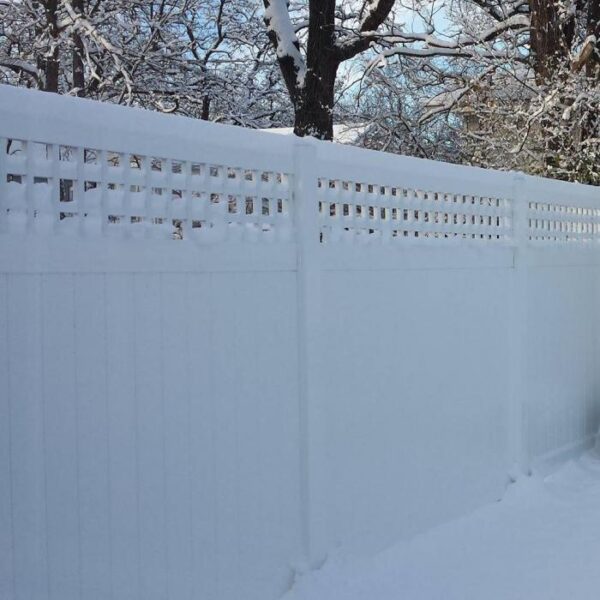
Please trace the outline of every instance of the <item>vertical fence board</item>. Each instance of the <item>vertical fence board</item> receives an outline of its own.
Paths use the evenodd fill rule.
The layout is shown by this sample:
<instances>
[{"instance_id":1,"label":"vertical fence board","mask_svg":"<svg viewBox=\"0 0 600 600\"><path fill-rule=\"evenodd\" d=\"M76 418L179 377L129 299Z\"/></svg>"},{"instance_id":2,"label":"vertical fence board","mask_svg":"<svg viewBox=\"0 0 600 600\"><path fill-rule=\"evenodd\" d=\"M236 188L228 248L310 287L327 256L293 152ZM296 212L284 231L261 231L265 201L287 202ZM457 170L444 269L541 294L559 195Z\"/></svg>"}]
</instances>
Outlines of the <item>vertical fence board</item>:
<instances>
[{"instance_id":1,"label":"vertical fence board","mask_svg":"<svg viewBox=\"0 0 600 600\"><path fill-rule=\"evenodd\" d=\"M236 403L236 444L238 448L238 499L240 580L277 578L282 586L289 580L292 571L278 564L277 556L288 555L291 561L300 558L299 488L297 468L300 460L298 449L299 415L298 411L294 321L288 319L294 308L295 277L280 274L264 273L244 273L237 276L233 284L244 291L244 303L238 303L231 317L236 332L235 349L236 378L239 385ZM257 544L268 550L258 555L255 550ZM249 319L254 325L250 328L246 324ZM267 297L262 290L271 290ZM256 598L250 591L247 598ZM297 465L292 471L288 465Z\"/></svg>"},{"instance_id":2,"label":"vertical fence board","mask_svg":"<svg viewBox=\"0 0 600 600\"><path fill-rule=\"evenodd\" d=\"M167 581L167 562L165 498L165 472L164 389L162 351L160 274L136 274L134 278L135 300L135 311L134 315L136 331L135 366L138 433L138 463L139 493L138 504L140 529L141 595L146 600L168 598Z\"/></svg>"},{"instance_id":3,"label":"vertical fence board","mask_svg":"<svg viewBox=\"0 0 600 600\"><path fill-rule=\"evenodd\" d=\"M106 357L104 275L77 274L75 282L75 333L78 412L79 488L81 531L81 558L82 596L87 600L103 600L110 597L111 573L109 503L109 485Z\"/></svg>"},{"instance_id":4,"label":"vertical fence board","mask_svg":"<svg viewBox=\"0 0 600 600\"><path fill-rule=\"evenodd\" d=\"M242 594L237 581L230 573L240 571L240 518L238 506L240 491L240 473L239 469L240 451L237 431L240 396L244 392L243 379L246 367L237 340L244 333L239 330L240 322L236 317L240 310L240 290L235 284L240 274L220 274L213 274L211 287L215 300L213 318L215 346L211 350L213 358L215 412L216 504L218 535L216 540L218 597L235 597Z\"/></svg>"},{"instance_id":5,"label":"vertical fence board","mask_svg":"<svg viewBox=\"0 0 600 600\"><path fill-rule=\"evenodd\" d=\"M11 401L9 381L8 312L8 299L7 276L0 274L0 598L15 598L14 581L13 548L12 503L11 457L12 453L11 446L12 442L10 417L11 411Z\"/></svg>"},{"instance_id":6,"label":"vertical fence board","mask_svg":"<svg viewBox=\"0 0 600 600\"><path fill-rule=\"evenodd\" d=\"M189 376L190 369L196 368L195 363L190 363L189 342L189 318L186 291L186 276L181 274L164 274L161 281L163 346L165 406L166 495L167 532L169 591L173 599L192 600L192 521L190 443L190 399Z\"/></svg>"},{"instance_id":7,"label":"vertical fence board","mask_svg":"<svg viewBox=\"0 0 600 600\"><path fill-rule=\"evenodd\" d=\"M112 588L114 600L138 599L140 574L139 553L140 548L139 535L137 454L137 414L134 370L135 330L135 313L132 274L107 274L106 279L106 331L108 352L107 357L107 388L109 443L111 551L112 559Z\"/></svg>"},{"instance_id":8,"label":"vertical fence board","mask_svg":"<svg viewBox=\"0 0 600 600\"><path fill-rule=\"evenodd\" d=\"M75 323L74 284L72 275L43 275L42 285L44 402L46 487L49 578L50 600L61 600L77 596L80 592L81 565L80 560L80 516L78 478L79 463L78 432L78 412L75 379L76 379L74 323Z\"/></svg>"},{"instance_id":9,"label":"vertical fence board","mask_svg":"<svg viewBox=\"0 0 600 600\"><path fill-rule=\"evenodd\" d=\"M260 486L259 436L258 421L264 393L259 384L262 352L256 340L265 326L264 313L270 304L269 299L263 298L257 300L255 291L264 277L257 273L239 273L227 283L234 288L242 291L243 302L236 302L228 313L231 332L224 335L231 335L234 346L233 363L235 367L228 379L233 384L230 391L233 412L235 459L235 515L237 522L236 536L238 568L241 581L257 576L256 566L260 559L251 547L256 544L268 546L271 541L264 538L268 530L260 526L265 524L260 522L260 506L264 495L274 492L268 484L264 487ZM273 437L279 438L279 424L273 414ZM236 298L232 288L225 297ZM255 600L251 591L247 599ZM250 320L256 328L247 326ZM256 394L247 392L256 389Z\"/></svg>"},{"instance_id":10,"label":"vertical fence board","mask_svg":"<svg viewBox=\"0 0 600 600\"><path fill-rule=\"evenodd\" d=\"M188 383L190 391L190 429L192 433L190 441L192 520L193 598L217 598L217 564L216 545L219 525L217 520L216 473L217 468L216 445L216 405L218 401L214 392L214 359L212 349L215 342L212 279L210 274L191 274L187 276L186 296L188 336L190 357L190 369Z\"/></svg>"},{"instance_id":11,"label":"vertical fence board","mask_svg":"<svg viewBox=\"0 0 600 600\"><path fill-rule=\"evenodd\" d=\"M302 560L301 541L299 463L299 421L297 355L297 322L289 317L295 310L295 273L282 275L258 274L256 289L270 289L269 301L264 301L257 290L253 296L253 303L260 326L262 343L257 354L257 388L261 390L256 408L258 421L257 427L260 503L259 509L260 519L257 524L262 532L272 531L273 535L268 541L270 555L256 564L257 576L266 579L276 571L283 581L290 576L290 572L280 572L277 556L290 556L288 568ZM277 436L275 440L271 434L275 422L277 426ZM288 465L296 465L292 470Z\"/></svg>"},{"instance_id":12,"label":"vertical fence board","mask_svg":"<svg viewBox=\"0 0 600 600\"><path fill-rule=\"evenodd\" d=\"M12 474L14 551L15 596L16 600L44 599L48 598L48 585L44 456L44 425L42 395L42 364L41 347L42 333L41 296L41 277L37 275L12 275L7 277L8 287L8 299L9 392L11 411L12 458L11 467Z\"/></svg>"}]
</instances>

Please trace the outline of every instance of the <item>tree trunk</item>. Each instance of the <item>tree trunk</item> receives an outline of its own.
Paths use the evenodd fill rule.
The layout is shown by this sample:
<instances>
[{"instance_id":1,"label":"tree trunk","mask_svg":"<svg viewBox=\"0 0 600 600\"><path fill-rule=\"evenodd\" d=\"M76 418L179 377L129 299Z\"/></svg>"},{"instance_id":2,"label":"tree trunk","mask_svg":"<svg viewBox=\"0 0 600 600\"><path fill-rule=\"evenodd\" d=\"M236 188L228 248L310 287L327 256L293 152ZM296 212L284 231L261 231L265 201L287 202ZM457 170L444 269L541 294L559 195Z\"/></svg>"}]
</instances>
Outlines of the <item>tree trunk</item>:
<instances>
[{"instance_id":1,"label":"tree trunk","mask_svg":"<svg viewBox=\"0 0 600 600\"><path fill-rule=\"evenodd\" d=\"M337 65L323 61L319 64L315 64L313 71L309 69L306 77L305 84L298 97L295 107L294 133L299 136L309 135L320 139L333 140L333 119L334 89L337 71Z\"/></svg>"},{"instance_id":2,"label":"tree trunk","mask_svg":"<svg viewBox=\"0 0 600 600\"><path fill-rule=\"evenodd\" d=\"M209 121L210 117L211 97L209 95L205 95L202 100L201 119L202 120Z\"/></svg>"},{"instance_id":3,"label":"tree trunk","mask_svg":"<svg viewBox=\"0 0 600 600\"><path fill-rule=\"evenodd\" d=\"M531 25L530 42L534 69L539 83L546 81L551 77L555 67L556 56L560 43L558 17L558 8L555 0L530 0Z\"/></svg>"},{"instance_id":4,"label":"tree trunk","mask_svg":"<svg viewBox=\"0 0 600 600\"><path fill-rule=\"evenodd\" d=\"M371 0L365 4L365 13L360 15L360 34L356 39L342 47L336 45L335 18L336 0L309 0L308 31L305 62L300 56L300 44L295 35L289 35L293 30L288 14L275 20L272 14L272 0L263 0L266 10L265 23L267 28L269 39L276 53L279 66L295 112L294 127L295 134L301 136L309 135L326 140L333 140L333 116L335 84L339 65L368 49L373 39L373 34L388 17L396 0ZM296 49L290 51L290 43ZM284 2L286 9L290 2Z\"/></svg>"},{"instance_id":5,"label":"tree trunk","mask_svg":"<svg viewBox=\"0 0 600 600\"><path fill-rule=\"evenodd\" d=\"M563 63L569 59L571 47L575 33L575 20L573 15L567 19L561 18L561 0L529 0L531 19L530 43L533 65L538 83L542 84L550 80Z\"/></svg>"},{"instance_id":6,"label":"tree trunk","mask_svg":"<svg viewBox=\"0 0 600 600\"><path fill-rule=\"evenodd\" d=\"M600 79L600 2L597 0L588 0L587 36L595 36L596 40L595 45L594 52L590 60L587 65L587 75L590 77L595 77L596 79Z\"/></svg>"},{"instance_id":7,"label":"tree trunk","mask_svg":"<svg viewBox=\"0 0 600 600\"><path fill-rule=\"evenodd\" d=\"M84 46L80 34L74 31L72 38L73 45L72 58L72 73L73 87L76 91L76 95L79 97L85 97L85 75L83 58L84 54ZM72 4L74 9L78 14L82 14L84 11L84 0L73 0Z\"/></svg>"},{"instance_id":8,"label":"tree trunk","mask_svg":"<svg viewBox=\"0 0 600 600\"><path fill-rule=\"evenodd\" d=\"M37 60L38 69L42 74L42 90L57 93L59 88L59 58L58 45L56 44L50 53L46 56L39 56ZM41 3L44 10L44 18L45 22L43 27L36 27L36 35L41 36L45 30L54 41L58 36L58 29L57 18L58 0L45 0Z\"/></svg>"},{"instance_id":9,"label":"tree trunk","mask_svg":"<svg viewBox=\"0 0 600 600\"><path fill-rule=\"evenodd\" d=\"M596 0L588 0L587 21L587 36L595 36L596 40L594 45L593 52L585 66L585 73L597 86L600 82L600 3ZM599 115L589 110L587 117L582 124L581 129L581 136L582 140L594 139L598 137L599 127Z\"/></svg>"},{"instance_id":10,"label":"tree trunk","mask_svg":"<svg viewBox=\"0 0 600 600\"><path fill-rule=\"evenodd\" d=\"M303 87L299 88L295 104L295 117L294 132L300 136L310 135L320 139L333 140L333 119L334 89L339 61L335 54L335 0L310 0L309 5L309 25L306 56L306 62L307 70Z\"/></svg>"}]
</instances>

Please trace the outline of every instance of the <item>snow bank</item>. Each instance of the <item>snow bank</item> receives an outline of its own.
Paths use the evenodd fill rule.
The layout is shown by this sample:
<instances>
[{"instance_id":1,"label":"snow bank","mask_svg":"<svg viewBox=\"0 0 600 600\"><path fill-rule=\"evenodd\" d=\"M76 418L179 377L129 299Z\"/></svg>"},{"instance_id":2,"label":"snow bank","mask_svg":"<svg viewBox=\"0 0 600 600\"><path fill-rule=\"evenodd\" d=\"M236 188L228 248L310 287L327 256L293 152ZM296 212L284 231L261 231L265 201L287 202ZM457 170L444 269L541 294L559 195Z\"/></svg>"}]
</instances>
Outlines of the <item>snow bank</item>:
<instances>
[{"instance_id":1,"label":"snow bank","mask_svg":"<svg viewBox=\"0 0 600 600\"><path fill-rule=\"evenodd\" d=\"M565 600L590 600L597 597L600 584L598 561L600 554L600 456L590 453L577 460L569 462L544 480L537 476L521 479L509 487L503 500L392 548L371 559L357 559L339 554L331 558L322 569L299 578L285 600Z\"/></svg>"}]
</instances>

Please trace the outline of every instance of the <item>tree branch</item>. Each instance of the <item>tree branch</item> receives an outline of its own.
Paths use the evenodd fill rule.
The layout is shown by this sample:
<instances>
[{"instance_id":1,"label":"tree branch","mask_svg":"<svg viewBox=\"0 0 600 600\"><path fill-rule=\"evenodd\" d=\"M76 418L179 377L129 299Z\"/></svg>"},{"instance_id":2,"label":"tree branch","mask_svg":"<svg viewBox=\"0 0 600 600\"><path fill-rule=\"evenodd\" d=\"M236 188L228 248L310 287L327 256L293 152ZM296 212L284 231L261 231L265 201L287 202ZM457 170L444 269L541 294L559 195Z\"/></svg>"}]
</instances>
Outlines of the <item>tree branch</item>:
<instances>
[{"instance_id":1,"label":"tree branch","mask_svg":"<svg viewBox=\"0 0 600 600\"><path fill-rule=\"evenodd\" d=\"M366 0L360 13L361 20L358 34L353 35L354 39L349 39L340 40L335 48L336 57L341 62L350 59L369 48L371 42L376 39L376 31L384 22L388 17L395 3L395 0Z\"/></svg>"},{"instance_id":2,"label":"tree branch","mask_svg":"<svg viewBox=\"0 0 600 600\"><path fill-rule=\"evenodd\" d=\"M293 103L297 101L299 89L303 87L306 73L306 63L300 51L300 44L291 21L286 0L263 0L265 11L264 19L269 39L275 51L280 68L288 91Z\"/></svg>"},{"instance_id":3,"label":"tree branch","mask_svg":"<svg viewBox=\"0 0 600 600\"><path fill-rule=\"evenodd\" d=\"M23 60L15 58L5 57L0 57L0 67L8 69L18 74L24 74L32 78L37 84L39 81L39 74L36 66Z\"/></svg>"}]
</instances>

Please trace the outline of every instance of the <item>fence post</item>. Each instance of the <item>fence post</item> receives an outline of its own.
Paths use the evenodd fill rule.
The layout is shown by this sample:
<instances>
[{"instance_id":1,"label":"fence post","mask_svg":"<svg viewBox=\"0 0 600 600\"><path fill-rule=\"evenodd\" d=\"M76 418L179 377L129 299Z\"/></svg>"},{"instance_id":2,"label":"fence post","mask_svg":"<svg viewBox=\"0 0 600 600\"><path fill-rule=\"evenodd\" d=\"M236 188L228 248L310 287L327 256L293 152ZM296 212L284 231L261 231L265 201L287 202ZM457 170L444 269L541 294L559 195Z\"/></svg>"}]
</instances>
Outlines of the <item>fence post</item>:
<instances>
[{"instance_id":1,"label":"fence post","mask_svg":"<svg viewBox=\"0 0 600 600\"><path fill-rule=\"evenodd\" d=\"M325 465L320 450L323 446L325 421L320 415L324 404L320 401L321 337L320 317L321 313L321 273L319 261L320 237L317 161L317 144L316 140L294 138L294 164L293 209L297 250L297 290L299 399L301 467L301 504L302 536L304 560L295 567L301 571L317 566L325 557L327 551L325 534L326 516L324 512L325 505L322 495L325 491L324 482Z\"/></svg>"},{"instance_id":2,"label":"fence post","mask_svg":"<svg viewBox=\"0 0 600 600\"><path fill-rule=\"evenodd\" d=\"M527 190L527 177L521 173L515 173L513 181L512 215L513 255L512 285L510 303L510 357L509 362L510 376L509 439L510 467L516 474L529 472L527 412L528 391L527 382L527 280L527 253L529 245L529 202Z\"/></svg>"}]
</instances>

